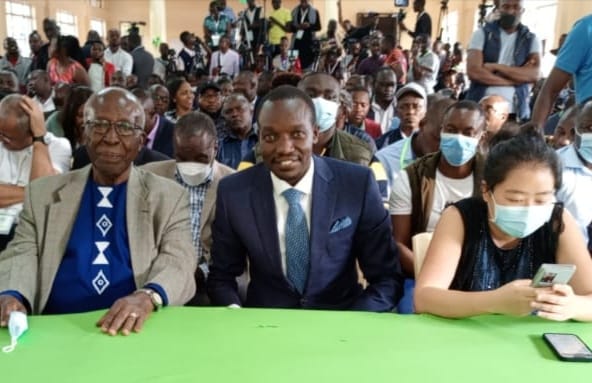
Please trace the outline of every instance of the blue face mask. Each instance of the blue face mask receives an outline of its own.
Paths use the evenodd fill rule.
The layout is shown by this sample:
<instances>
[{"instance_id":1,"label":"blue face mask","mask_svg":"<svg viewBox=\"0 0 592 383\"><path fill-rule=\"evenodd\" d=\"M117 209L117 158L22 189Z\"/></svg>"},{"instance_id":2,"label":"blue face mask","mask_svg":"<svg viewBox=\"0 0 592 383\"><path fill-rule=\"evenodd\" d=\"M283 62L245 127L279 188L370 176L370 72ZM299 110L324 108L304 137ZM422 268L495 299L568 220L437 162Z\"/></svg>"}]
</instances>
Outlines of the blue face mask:
<instances>
[{"instance_id":1,"label":"blue face mask","mask_svg":"<svg viewBox=\"0 0 592 383\"><path fill-rule=\"evenodd\" d=\"M574 146L582 158L588 163L592 163L592 133L583 133L581 134L576 131Z\"/></svg>"},{"instance_id":2,"label":"blue face mask","mask_svg":"<svg viewBox=\"0 0 592 383\"><path fill-rule=\"evenodd\" d=\"M551 203L543 205L523 206L510 206L500 205L496 203L492 193L490 193L494 206L494 215L491 219L502 231L511 236L517 238L524 238L530 235L547 222L550 218L555 205Z\"/></svg>"},{"instance_id":3,"label":"blue face mask","mask_svg":"<svg viewBox=\"0 0 592 383\"><path fill-rule=\"evenodd\" d=\"M461 134L441 133L440 148L442 154L450 165L458 167L463 165L470 161L476 154L479 142L479 138L468 137Z\"/></svg>"}]
</instances>

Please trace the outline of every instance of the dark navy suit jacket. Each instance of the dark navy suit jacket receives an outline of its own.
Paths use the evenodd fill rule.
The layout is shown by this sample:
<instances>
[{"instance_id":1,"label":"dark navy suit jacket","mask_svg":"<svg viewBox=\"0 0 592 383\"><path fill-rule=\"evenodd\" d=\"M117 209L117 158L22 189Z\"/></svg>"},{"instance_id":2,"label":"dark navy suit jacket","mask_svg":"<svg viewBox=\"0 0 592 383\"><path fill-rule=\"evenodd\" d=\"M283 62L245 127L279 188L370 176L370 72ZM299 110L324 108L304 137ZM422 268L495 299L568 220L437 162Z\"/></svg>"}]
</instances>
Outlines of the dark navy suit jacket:
<instances>
[{"instance_id":1,"label":"dark navy suit jacket","mask_svg":"<svg viewBox=\"0 0 592 383\"><path fill-rule=\"evenodd\" d=\"M208 294L215 305L237 304L252 307L336 309L346 309L382 312L392 310L402 295L402 281L397 250L393 240L389 215L383 206L376 182L368 168L332 159L313 157L315 162L312 197L310 246L311 250L310 268L306 287L303 296L293 287L282 271L272 183L269 170L261 164L222 179L218 187L216 217L213 226L212 264L208 280ZM245 302L241 302L237 289L236 279L246 268L248 258L250 281ZM369 285L365 290L358 282L356 259Z\"/></svg>"},{"instance_id":2,"label":"dark navy suit jacket","mask_svg":"<svg viewBox=\"0 0 592 383\"><path fill-rule=\"evenodd\" d=\"M154 141L152 145L152 149L166 155L171 158L174 158L173 139L174 128L175 126L172 122L163 116L159 116L159 122L158 127Z\"/></svg>"}]
</instances>

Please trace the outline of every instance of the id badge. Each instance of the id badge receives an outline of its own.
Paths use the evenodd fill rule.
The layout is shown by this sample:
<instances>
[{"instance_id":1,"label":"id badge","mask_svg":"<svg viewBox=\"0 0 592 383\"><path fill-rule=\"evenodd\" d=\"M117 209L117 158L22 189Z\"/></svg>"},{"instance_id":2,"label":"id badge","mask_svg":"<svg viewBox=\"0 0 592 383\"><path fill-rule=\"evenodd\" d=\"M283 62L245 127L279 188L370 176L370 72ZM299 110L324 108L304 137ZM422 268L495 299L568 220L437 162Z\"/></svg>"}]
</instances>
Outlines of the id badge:
<instances>
[{"instance_id":1,"label":"id badge","mask_svg":"<svg viewBox=\"0 0 592 383\"><path fill-rule=\"evenodd\" d=\"M295 38L299 40L300 38L301 40L304 34L304 30L298 30L296 33Z\"/></svg>"},{"instance_id":2,"label":"id badge","mask_svg":"<svg viewBox=\"0 0 592 383\"><path fill-rule=\"evenodd\" d=\"M211 36L212 44L215 48L216 47L220 44L219 43L221 36L220 34L214 34Z\"/></svg>"},{"instance_id":3,"label":"id badge","mask_svg":"<svg viewBox=\"0 0 592 383\"><path fill-rule=\"evenodd\" d=\"M248 41L252 41L254 40L253 33L251 30L247 30L247 35L246 33L247 39Z\"/></svg>"},{"instance_id":4,"label":"id badge","mask_svg":"<svg viewBox=\"0 0 592 383\"><path fill-rule=\"evenodd\" d=\"M8 235L10 232L15 221L15 216L6 214L0 214L0 234L3 235Z\"/></svg>"}]
</instances>

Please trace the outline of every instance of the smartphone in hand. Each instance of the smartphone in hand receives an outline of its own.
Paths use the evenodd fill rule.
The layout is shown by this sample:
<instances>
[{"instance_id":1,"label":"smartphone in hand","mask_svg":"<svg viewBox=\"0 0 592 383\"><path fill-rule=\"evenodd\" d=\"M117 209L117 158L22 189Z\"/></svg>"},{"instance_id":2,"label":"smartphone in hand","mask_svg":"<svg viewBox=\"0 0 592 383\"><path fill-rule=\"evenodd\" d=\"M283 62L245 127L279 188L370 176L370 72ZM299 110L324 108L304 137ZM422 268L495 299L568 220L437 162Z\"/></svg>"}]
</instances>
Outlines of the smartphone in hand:
<instances>
[{"instance_id":1,"label":"smartphone in hand","mask_svg":"<svg viewBox=\"0 0 592 383\"><path fill-rule=\"evenodd\" d=\"M542 264L533 278L532 283L532 287L549 287L555 284L567 284L575 272L576 266L572 264Z\"/></svg>"}]
</instances>

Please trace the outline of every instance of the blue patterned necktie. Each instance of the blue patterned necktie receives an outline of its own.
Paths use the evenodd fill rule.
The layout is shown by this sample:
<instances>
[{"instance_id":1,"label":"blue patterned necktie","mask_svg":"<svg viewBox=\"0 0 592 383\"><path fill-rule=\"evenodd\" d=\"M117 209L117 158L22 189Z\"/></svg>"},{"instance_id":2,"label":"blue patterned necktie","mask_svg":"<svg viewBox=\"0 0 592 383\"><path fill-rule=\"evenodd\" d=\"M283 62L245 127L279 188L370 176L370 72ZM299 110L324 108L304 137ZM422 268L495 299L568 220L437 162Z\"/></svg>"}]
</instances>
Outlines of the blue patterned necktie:
<instances>
[{"instance_id":1,"label":"blue patterned necktie","mask_svg":"<svg viewBox=\"0 0 592 383\"><path fill-rule=\"evenodd\" d=\"M308 274L309 264L310 259L309 252L309 236L305 214L300 204L303 193L295 189L291 188L284 191L282 194L286 199L289 205L285 229L286 260L287 272L287 276L297 290L302 294L305 287Z\"/></svg>"}]
</instances>

